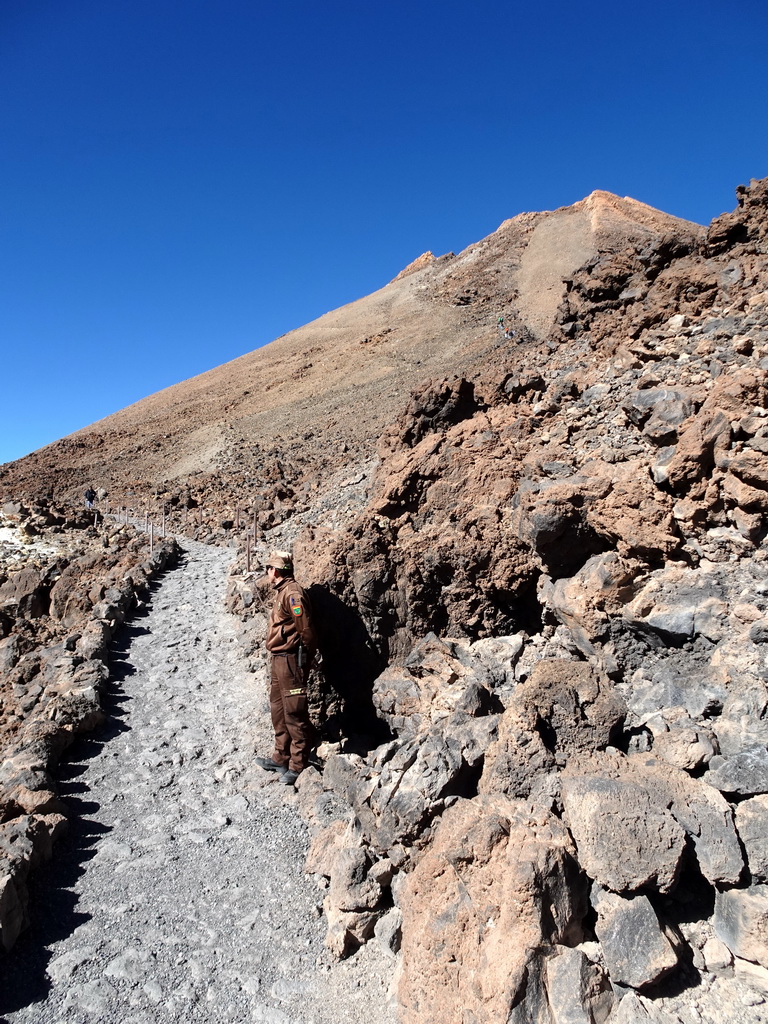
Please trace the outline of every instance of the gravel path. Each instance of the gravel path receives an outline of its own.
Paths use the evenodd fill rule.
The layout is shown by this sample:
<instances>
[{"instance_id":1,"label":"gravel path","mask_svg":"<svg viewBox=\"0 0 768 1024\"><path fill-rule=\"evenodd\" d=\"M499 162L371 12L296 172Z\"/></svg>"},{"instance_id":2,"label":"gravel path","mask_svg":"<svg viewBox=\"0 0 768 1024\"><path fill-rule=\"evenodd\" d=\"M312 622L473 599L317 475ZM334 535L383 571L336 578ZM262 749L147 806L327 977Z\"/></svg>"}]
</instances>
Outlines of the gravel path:
<instances>
[{"instance_id":1,"label":"gravel path","mask_svg":"<svg viewBox=\"0 0 768 1024\"><path fill-rule=\"evenodd\" d=\"M387 1024L395 1019L385 997L394 960L372 943L351 960L336 964L323 947L322 894L302 872L308 837L295 809L296 793L252 765L253 751L271 752L265 684L245 670L237 638L237 625L222 607L231 552L186 541L184 561L158 586L148 610L125 629L114 654L109 699L112 722L100 737L79 742L61 768L61 791L78 815L51 868L42 870L32 892L33 925L0 966L0 1012L11 1022L113 1022L121 1024L252 1021L261 1024Z\"/></svg>"}]
</instances>

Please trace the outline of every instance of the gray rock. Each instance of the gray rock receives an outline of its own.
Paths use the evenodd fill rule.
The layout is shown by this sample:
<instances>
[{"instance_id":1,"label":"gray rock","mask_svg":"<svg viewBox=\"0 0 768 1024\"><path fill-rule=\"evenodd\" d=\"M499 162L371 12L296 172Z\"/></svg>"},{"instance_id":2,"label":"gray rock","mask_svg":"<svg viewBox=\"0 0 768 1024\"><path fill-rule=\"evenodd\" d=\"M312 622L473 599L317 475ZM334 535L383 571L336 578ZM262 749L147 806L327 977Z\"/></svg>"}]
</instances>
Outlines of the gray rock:
<instances>
[{"instance_id":1,"label":"gray rock","mask_svg":"<svg viewBox=\"0 0 768 1024\"><path fill-rule=\"evenodd\" d=\"M707 970L712 971L725 970L732 962L732 955L726 945L719 939L715 936L711 935L704 944L702 951L703 960Z\"/></svg>"},{"instance_id":2,"label":"gray rock","mask_svg":"<svg viewBox=\"0 0 768 1024\"><path fill-rule=\"evenodd\" d=\"M672 567L656 572L624 610L624 618L632 628L676 641L701 635L713 641L721 639L728 632L727 608L721 583L710 574L697 570Z\"/></svg>"},{"instance_id":3,"label":"gray rock","mask_svg":"<svg viewBox=\"0 0 768 1024\"><path fill-rule=\"evenodd\" d=\"M677 428L693 413L693 406L687 395L678 390L662 388L653 388L645 390L633 392L622 405L631 421L642 428L644 433L658 444L671 444L677 437Z\"/></svg>"},{"instance_id":4,"label":"gray rock","mask_svg":"<svg viewBox=\"0 0 768 1024\"><path fill-rule=\"evenodd\" d=\"M394 955L400 950L402 927L402 912L396 906L377 921L374 928L374 934L382 949Z\"/></svg>"},{"instance_id":5,"label":"gray rock","mask_svg":"<svg viewBox=\"0 0 768 1024\"><path fill-rule=\"evenodd\" d=\"M734 889L717 893L715 903L714 924L715 934L735 955L757 963L764 967L768 967L768 885L754 885L746 889Z\"/></svg>"},{"instance_id":6,"label":"gray rock","mask_svg":"<svg viewBox=\"0 0 768 1024\"><path fill-rule=\"evenodd\" d=\"M728 695L720 675L709 666L690 664L690 658L682 659L672 656L659 663L651 663L638 669L624 685L619 687L628 705L639 719L666 708L683 707L692 720L696 720L719 713Z\"/></svg>"},{"instance_id":7,"label":"gray rock","mask_svg":"<svg viewBox=\"0 0 768 1024\"><path fill-rule=\"evenodd\" d=\"M641 989L655 983L677 966L678 956L662 929L653 907L647 897L640 895L628 898L599 889L592 897L592 903L597 915L595 930L602 946L611 981L620 985Z\"/></svg>"},{"instance_id":8,"label":"gray rock","mask_svg":"<svg viewBox=\"0 0 768 1024\"><path fill-rule=\"evenodd\" d=\"M556 766L554 754L545 744L540 734L531 725L530 720L513 706L500 717L497 738L489 747L486 755L479 787L481 793L500 793L511 797L528 798L543 779L556 778Z\"/></svg>"},{"instance_id":9,"label":"gray rock","mask_svg":"<svg viewBox=\"0 0 768 1024\"><path fill-rule=\"evenodd\" d=\"M753 881L768 882L768 795L759 795L738 804L735 810L735 822L737 831L746 851L748 867Z\"/></svg>"},{"instance_id":10,"label":"gray rock","mask_svg":"<svg viewBox=\"0 0 768 1024\"><path fill-rule=\"evenodd\" d=\"M370 860L365 850L361 847L353 848L346 847L338 851L334 859L330 883L329 898L334 907L343 911L359 911L373 909L379 903L382 893L381 886L368 876Z\"/></svg>"},{"instance_id":11,"label":"gray rock","mask_svg":"<svg viewBox=\"0 0 768 1024\"><path fill-rule=\"evenodd\" d=\"M563 946L556 946L557 955L546 960L546 987L548 1000L554 1024L601 1024L609 1015L614 1004L614 995L605 973L600 966L592 962L579 950Z\"/></svg>"},{"instance_id":12,"label":"gray rock","mask_svg":"<svg viewBox=\"0 0 768 1024\"><path fill-rule=\"evenodd\" d=\"M342 768L340 755L331 759L334 766L330 774L326 768L326 784L331 780L345 786L348 801L353 808L365 836L377 852L385 854L398 844L413 842L437 814L466 790L473 791L483 756L496 734L498 715L477 718L459 712L442 719L428 731L378 747L366 765L353 775L349 764Z\"/></svg>"},{"instance_id":13,"label":"gray rock","mask_svg":"<svg viewBox=\"0 0 768 1024\"><path fill-rule=\"evenodd\" d=\"M371 835L375 848L385 852L398 842L410 842L419 834L432 817L442 809L441 798L459 775L464 764L460 743L436 731L408 740L384 766L378 780L367 801L371 816ZM364 781L363 790L370 788Z\"/></svg>"},{"instance_id":14,"label":"gray rock","mask_svg":"<svg viewBox=\"0 0 768 1024\"><path fill-rule=\"evenodd\" d=\"M654 736L653 749L654 755L686 771L694 771L709 762L717 751L717 741L710 731L697 723L681 708L670 708L651 718L646 723Z\"/></svg>"},{"instance_id":15,"label":"gray rock","mask_svg":"<svg viewBox=\"0 0 768 1024\"><path fill-rule=\"evenodd\" d=\"M602 885L615 891L631 893L648 887L663 892L669 892L676 883L685 846L685 832L661 800L656 799L651 788L630 780L594 776L563 779L561 791L566 821L578 847L579 861L590 877Z\"/></svg>"},{"instance_id":16,"label":"gray rock","mask_svg":"<svg viewBox=\"0 0 768 1024\"><path fill-rule=\"evenodd\" d=\"M669 467L676 453L676 447L672 445L659 449L656 460L651 466L651 475L654 481L658 485L663 485L669 480Z\"/></svg>"},{"instance_id":17,"label":"gray rock","mask_svg":"<svg viewBox=\"0 0 768 1024\"><path fill-rule=\"evenodd\" d=\"M688 834L703 874L713 884L735 884L740 880L744 863L729 804L717 790L667 763L644 754L621 755L618 751L609 750L573 760L562 775L563 800L567 817L573 816L576 842L594 857L594 867L613 880L616 888L637 889L645 867L652 869L655 857L660 857L658 883L665 888L670 884L669 871L673 859L678 856L676 843L664 854L665 845L671 841L673 833L666 822L658 838L654 838L654 828L661 828L668 814ZM599 794L606 792L607 805L616 813L601 819ZM591 794L584 811L578 804L582 793ZM616 838L612 839L613 826L608 819L617 821ZM626 787L627 799L623 806L619 795ZM642 846L648 844L648 854L644 854ZM638 885L628 884L635 877ZM652 872L646 881L652 884Z\"/></svg>"},{"instance_id":18,"label":"gray rock","mask_svg":"<svg viewBox=\"0 0 768 1024\"><path fill-rule=\"evenodd\" d=\"M514 689L516 682L514 669L524 645L523 635L512 635L503 637L489 637L478 640L471 644L470 650L473 656L477 657L489 672L491 684L496 691L503 689Z\"/></svg>"},{"instance_id":19,"label":"gray rock","mask_svg":"<svg viewBox=\"0 0 768 1024\"><path fill-rule=\"evenodd\" d=\"M388 668L374 681L373 702L380 715L399 736L411 736L456 713L474 716L488 715L493 709L491 694L494 678L479 657L471 655L468 644L458 641L438 639L434 634L428 634L413 650L402 667L394 666Z\"/></svg>"},{"instance_id":20,"label":"gray rock","mask_svg":"<svg viewBox=\"0 0 768 1024\"><path fill-rule=\"evenodd\" d=\"M634 991L629 991L615 1009L610 1018L610 1024L678 1024L679 1018L675 1016L674 1020L661 1009L656 1011L651 1000L645 999Z\"/></svg>"},{"instance_id":21,"label":"gray rock","mask_svg":"<svg viewBox=\"0 0 768 1024\"><path fill-rule=\"evenodd\" d=\"M727 757L719 755L711 759L705 780L712 786L724 793L746 796L764 793L768 793L768 750L761 744L744 751Z\"/></svg>"}]
</instances>

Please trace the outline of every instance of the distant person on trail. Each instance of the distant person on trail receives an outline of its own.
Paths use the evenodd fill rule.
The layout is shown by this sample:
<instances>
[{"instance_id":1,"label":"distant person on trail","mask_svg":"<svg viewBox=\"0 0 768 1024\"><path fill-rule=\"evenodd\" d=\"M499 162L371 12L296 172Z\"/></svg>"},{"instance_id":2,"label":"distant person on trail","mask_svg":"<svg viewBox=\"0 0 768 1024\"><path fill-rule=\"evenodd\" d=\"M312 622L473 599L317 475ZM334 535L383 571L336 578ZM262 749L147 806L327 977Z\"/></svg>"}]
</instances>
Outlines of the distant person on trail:
<instances>
[{"instance_id":1,"label":"distant person on trail","mask_svg":"<svg viewBox=\"0 0 768 1024\"><path fill-rule=\"evenodd\" d=\"M504 315L499 315L497 322L497 327L500 334L504 334L505 330L504 323Z\"/></svg>"},{"instance_id":2,"label":"distant person on trail","mask_svg":"<svg viewBox=\"0 0 768 1024\"><path fill-rule=\"evenodd\" d=\"M278 772L282 783L293 787L298 776L307 766L310 753L315 740L315 730L310 720L306 685L308 673L317 650L317 641L305 592L294 578L292 559L288 552L276 551L271 554L266 564L266 573L276 593L267 631L266 648L271 656L270 709L275 738L274 750L271 757L256 757L257 765L267 771Z\"/></svg>"},{"instance_id":3,"label":"distant person on trail","mask_svg":"<svg viewBox=\"0 0 768 1024\"><path fill-rule=\"evenodd\" d=\"M89 485L85 491L84 496L86 508L92 508L97 496L95 491L93 490L92 486Z\"/></svg>"}]
</instances>

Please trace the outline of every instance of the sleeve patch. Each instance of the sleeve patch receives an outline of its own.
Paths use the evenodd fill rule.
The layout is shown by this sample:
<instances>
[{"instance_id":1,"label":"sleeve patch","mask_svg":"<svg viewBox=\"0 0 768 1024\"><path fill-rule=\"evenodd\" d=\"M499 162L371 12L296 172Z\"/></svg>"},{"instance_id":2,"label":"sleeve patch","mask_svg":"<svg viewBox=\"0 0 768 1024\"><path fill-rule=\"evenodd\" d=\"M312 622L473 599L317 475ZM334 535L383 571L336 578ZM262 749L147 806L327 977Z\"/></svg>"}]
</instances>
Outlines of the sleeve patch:
<instances>
[{"instance_id":1,"label":"sleeve patch","mask_svg":"<svg viewBox=\"0 0 768 1024\"><path fill-rule=\"evenodd\" d=\"M294 615L298 617L302 615L302 606L298 600L294 599L291 603L291 609Z\"/></svg>"}]
</instances>

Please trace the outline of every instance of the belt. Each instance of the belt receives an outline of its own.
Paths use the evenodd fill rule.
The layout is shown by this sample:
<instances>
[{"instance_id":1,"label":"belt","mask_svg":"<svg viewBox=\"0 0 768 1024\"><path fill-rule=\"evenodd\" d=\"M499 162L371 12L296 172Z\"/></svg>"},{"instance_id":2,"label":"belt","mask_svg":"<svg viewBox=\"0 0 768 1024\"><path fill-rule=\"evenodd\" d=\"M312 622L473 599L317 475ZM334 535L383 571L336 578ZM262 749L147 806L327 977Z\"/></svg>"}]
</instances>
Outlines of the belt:
<instances>
[{"instance_id":1,"label":"belt","mask_svg":"<svg viewBox=\"0 0 768 1024\"><path fill-rule=\"evenodd\" d=\"M298 648L289 651L273 652L268 652L274 657L281 657L296 656L298 653Z\"/></svg>"}]
</instances>

